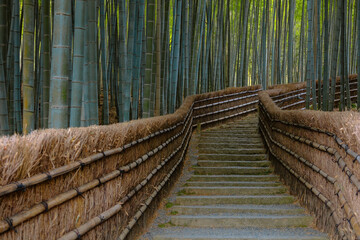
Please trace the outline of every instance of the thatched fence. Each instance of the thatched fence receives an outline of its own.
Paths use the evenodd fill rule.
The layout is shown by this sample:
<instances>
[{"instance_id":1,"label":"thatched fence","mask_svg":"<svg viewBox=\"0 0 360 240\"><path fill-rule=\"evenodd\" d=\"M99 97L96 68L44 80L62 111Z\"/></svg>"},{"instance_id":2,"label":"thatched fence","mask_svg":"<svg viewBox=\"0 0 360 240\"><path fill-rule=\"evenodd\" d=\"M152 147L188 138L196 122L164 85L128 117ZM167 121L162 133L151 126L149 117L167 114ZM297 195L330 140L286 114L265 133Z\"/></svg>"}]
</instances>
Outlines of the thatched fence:
<instances>
[{"instance_id":1,"label":"thatched fence","mask_svg":"<svg viewBox=\"0 0 360 240\"><path fill-rule=\"evenodd\" d=\"M291 187L291 191L299 196L301 200L317 217L318 226L340 239L350 239L360 236L360 228L358 216L360 212L360 202L358 194L360 190L360 163L359 114L354 112L332 113L299 110L305 107L305 84L291 84L260 92L259 86L243 88L232 88L221 91L187 97L183 104L174 114L153 118L106 126L95 126L80 128L39 130L25 136L0 137L0 239L76 239L81 237L85 239L135 239L151 218L160 201L179 174L186 151L193 129L198 126L209 127L235 119L259 110L260 128L276 170ZM356 89L355 79L353 75L351 89ZM351 91L353 98L357 95L357 91ZM296 109L288 111L284 109Z\"/></svg>"},{"instance_id":2,"label":"thatched fence","mask_svg":"<svg viewBox=\"0 0 360 240\"><path fill-rule=\"evenodd\" d=\"M0 239L76 239L81 237L85 239L132 239L137 237L157 206L159 201L178 174L194 127L201 125L205 127L235 119L257 110L259 86L244 88L232 88L222 91L188 97L183 104L174 114L153 118L106 126L93 126L85 128L74 128L57 130L51 129L35 131L25 136L0 137Z\"/></svg>"},{"instance_id":3,"label":"thatched fence","mask_svg":"<svg viewBox=\"0 0 360 240\"><path fill-rule=\"evenodd\" d=\"M350 111L341 113L337 112L302 111L296 110L285 111L280 108L278 98L290 102L297 94L301 94L304 90L304 84L293 84L284 86L277 86L275 89L259 92L259 120L260 129L269 151L269 156L273 163L276 172L280 174L285 183L289 185L291 193L299 196L300 200L317 218L317 226L332 235L333 239L360 239L360 226L359 222L360 206L360 155L360 120L359 113ZM300 99L293 103L287 103L287 105L293 104L291 108L296 109L304 108ZM356 80L356 76L351 76L352 81ZM352 96L356 96L356 92L352 91Z\"/></svg>"}]
</instances>

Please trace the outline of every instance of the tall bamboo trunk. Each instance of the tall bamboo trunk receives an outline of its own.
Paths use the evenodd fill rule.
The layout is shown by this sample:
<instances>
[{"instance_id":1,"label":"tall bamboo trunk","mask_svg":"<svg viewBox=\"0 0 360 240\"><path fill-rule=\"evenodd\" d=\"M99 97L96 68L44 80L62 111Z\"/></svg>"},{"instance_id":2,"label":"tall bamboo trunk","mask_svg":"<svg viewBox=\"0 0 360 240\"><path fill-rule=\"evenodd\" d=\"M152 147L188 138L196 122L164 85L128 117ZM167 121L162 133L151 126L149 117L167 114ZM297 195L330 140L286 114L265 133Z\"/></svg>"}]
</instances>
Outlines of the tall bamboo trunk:
<instances>
[{"instance_id":1,"label":"tall bamboo trunk","mask_svg":"<svg viewBox=\"0 0 360 240\"><path fill-rule=\"evenodd\" d=\"M35 28L34 23L34 0L24 0L23 4L24 12L23 47L23 85L23 129L25 134L30 133L35 127L35 117L34 94L34 32Z\"/></svg>"},{"instance_id":2,"label":"tall bamboo trunk","mask_svg":"<svg viewBox=\"0 0 360 240\"><path fill-rule=\"evenodd\" d=\"M126 89L128 83L126 79L127 77L127 60L126 37L126 17L125 0L121 0L119 4L119 60L120 77L119 90L119 95L118 97L119 101L118 105L119 104L121 111L119 118L119 122L124 121L129 121L129 117L130 95L125 94L125 87ZM125 105L125 101L127 100L129 101L126 106ZM125 107L127 108L127 113L125 116Z\"/></svg>"},{"instance_id":3,"label":"tall bamboo trunk","mask_svg":"<svg viewBox=\"0 0 360 240\"><path fill-rule=\"evenodd\" d=\"M161 89L161 14L160 16L161 8L161 1L157 0L157 8L156 29L156 92L155 111L155 116L159 116L160 114L160 109Z\"/></svg>"},{"instance_id":4,"label":"tall bamboo trunk","mask_svg":"<svg viewBox=\"0 0 360 240\"><path fill-rule=\"evenodd\" d=\"M74 45L73 68L73 72L71 92L70 119L70 127L79 127L81 124L81 114L82 96L84 76L84 53L85 31L84 13L86 10L86 0L77 0L76 3L75 15L74 38Z\"/></svg>"},{"instance_id":5,"label":"tall bamboo trunk","mask_svg":"<svg viewBox=\"0 0 360 240\"><path fill-rule=\"evenodd\" d=\"M329 106L329 110L332 111L334 107L334 102L336 85L336 81L338 57L338 52L340 33L341 13L340 9L342 9L343 1L338 1L337 9L336 14L336 18L334 21L334 29L332 42L333 50L332 48L331 63L330 77L331 79L331 89Z\"/></svg>"},{"instance_id":6,"label":"tall bamboo trunk","mask_svg":"<svg viewBox=\"0 0 360 240\"><path fill-rule=\"evenodd\" d=\"M289 14L289 23L288 42L288 82L291 83L293 82L293 42L294 36L293 38L294 32L293 34L294 22L294 15L296 4L295 0L290 0L290 4L289 9L290 13Z\"/></svg>"},{"instance_id":7,"label":"tall bamboo trunk","mask_svg":"<svg viewBox=\"0 0 360 240\"><path fill-rule=\"evenodd\" d=\"M88 72L89 104L89 124L91 125L98 124L99 121L98 116L98 71L97 42L97 15L96 0L88 0L88 42L88 69L87 74Z\"/></svg>"},{"instance_id":8,"label":"tall bamboo trunk","mask_svg":"<svg viewBox=\"0 0 360 240\"><path fill-rule=\"evenodd\" d=\"M151 91L153 91L153 89L151 89L152 77L152 72L153 50L152 52L154 35L155 19L155 0L148 0L147 2L147 6L146 29L146 40L145 71L145 75L143 93L144 98L143 99L142 107L143 117L147 118L151 116L151 104Z\"/></svg>"},{"instance_id":9,"label":"tall bamboo trunk","mask_svg":"<svg viewBox=\"0 0 360 240\"><path fill-rule=\"evenodd\" d=\"M6 88L5 77L4 66L3 61L2 48L0 48L0 136L2 135L6 135L10 133L9 129L8 114L8 108Z\"/></svg>"},{"instance_id":10,"label":"tall bamboo trunk","mask_svg":"<svg viewBox=\"0 0 360 240\"><path fill-rule=\"evenodd\" d=\"M360 74L360 0L358 0L356 1L357 7L356 6L357 12L357 69L356 67L358 76L357 81L357 90L358 94L357 99L357 108L359 111L360 107L360 76L359 78Z\"/></svg>"},{"instance_id":11,"label":"tall bamboo trunk","mask_svg":"<svg viewBox=\"0 0 360 240\"><path fill-rule=\"evenodd\" d=\"M141 67L141 63L143 43L143 39L144 17L145 1L143 0L138 0L137 4L137 16L135 32L136 37L135 42L135 47L133 53L133 63L132 86L132 94L133 98L132 103L132 119L137 119L139 116L139 99L140 101L139 94L140 87Z\"/></svg>"},{"instance_id":12,"label":"tall bamboo trunk","mask_svg":"<svg viewBox=\"0 0 360 240\"><path fill-rule=\"evenodd\" d=\"M107 64L106 62L107 58L106 53L105 30L105 11L104 0L100 0L100 26L101 46L100 44L101 52L101 66L103 89L103 103L102 110L103 124L105 125L109 124L109 87L107 75Z\"/></svg>"},{"instance_id":13,"label":"tall bamboo trunk","mask_svg":"<svg viewBox=\"0 0 360 240\"><path fill-rule=\"evenodd\" d=\"M328 63L329 65L329 58L328 60L329 54L329 32L328 11L328 1L325 1L324 26L324 60L323 67L324 65L323 76L323 91L322 96L323 94L322 109L324 111L328 111L329 87L329 68Z\"/></svg>"},{"instance_id":14,"label":"tall bamboo trunk","mask_svg":"<svg viewBox=\"0 0 360 240\"><path fill-rule=\"evenodd\" d=\"M21 103L21 86L20 63L20 22L19 24L20 20L19 14L20 10L19 2L17 1L13 1L14 15L14 45L13 49L14 61L14 95L13 93L14 101L14 119L16 122L15 126L15 130L19 133L22 133L22 126Z\"/></svg>"},{"instance_id":15,"label":"tall bamboo trunk","mask_svg":"<svg viewBox=\"0 0 360 240\"><path fill-rule=\"evenodd\" d=\"M175 36L173 40L174 42L173 47L175 47L170 50L173 51L173 60L171 72L171 86L170 107L170 111L172 114L175 110L176 104L177 89L178 79L179 66L180 46L180 38L181 20L182 0L177 0L176 3L177 4L176 9L176 13ZM195 87L196 89L196 84Z\"/></svg>"}]
</instances>

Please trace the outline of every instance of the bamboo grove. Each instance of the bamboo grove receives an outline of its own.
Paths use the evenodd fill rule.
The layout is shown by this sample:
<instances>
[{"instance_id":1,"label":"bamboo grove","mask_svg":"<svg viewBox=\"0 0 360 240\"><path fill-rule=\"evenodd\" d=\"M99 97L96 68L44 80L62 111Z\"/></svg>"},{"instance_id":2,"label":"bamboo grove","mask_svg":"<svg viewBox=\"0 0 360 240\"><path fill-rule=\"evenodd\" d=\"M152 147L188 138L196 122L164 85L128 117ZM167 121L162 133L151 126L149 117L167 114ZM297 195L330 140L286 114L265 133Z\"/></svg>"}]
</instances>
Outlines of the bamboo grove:
<instances>
[{"instance_id":1,"label":"bamboo grove","mask_svg":"<svg viewBox=\"0 0 360 240\"><path fill-rule=\"evenodd\" d=\"M307 81L307 107L326 111L334 109L335 81L328 80L341 75L341 93L340 110L351 109L348 74L360 72L360 0L219 0L47 0L0 0L0 134L28 133L35 129L76 127L127 121L140 118L145 118L174 112L188 95L218 90L228 87L261 84L264 89L271 85ZM316 88L316 78L322 83ZM356 106L360 106L359 97Z\"/></svg>"}]
</instances>

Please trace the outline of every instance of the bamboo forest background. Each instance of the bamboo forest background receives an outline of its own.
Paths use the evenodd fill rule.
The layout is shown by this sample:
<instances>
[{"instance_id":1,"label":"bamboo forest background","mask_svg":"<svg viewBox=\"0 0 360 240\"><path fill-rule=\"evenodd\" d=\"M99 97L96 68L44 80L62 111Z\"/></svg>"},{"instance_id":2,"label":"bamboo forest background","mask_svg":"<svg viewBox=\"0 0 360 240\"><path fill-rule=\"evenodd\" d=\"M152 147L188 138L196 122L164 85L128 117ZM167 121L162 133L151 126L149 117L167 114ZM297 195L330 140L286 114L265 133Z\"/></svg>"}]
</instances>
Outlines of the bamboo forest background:
<instances>
[{"instance_id":1,"label":"bamboo forest background","mask_svg":"<svg viewBox=\"0 0 360 240\"><path fill-rule=\"evenodd\" d=\"M328 81L341 74L341 99L340 110L350 109L348 74L360 72L360 9L359 0L245 0L71 0L20 0L0 0L0 134L26 133L39 128L62 128L114 123L155 116L174 112L188 95L223 89L227 87L261 84L264 89L275 84L307 81L307 107L326 111L334 108L335 81ZM315 79L323 80L323 85L316 89Z\"/></svg>"}]
</instances>

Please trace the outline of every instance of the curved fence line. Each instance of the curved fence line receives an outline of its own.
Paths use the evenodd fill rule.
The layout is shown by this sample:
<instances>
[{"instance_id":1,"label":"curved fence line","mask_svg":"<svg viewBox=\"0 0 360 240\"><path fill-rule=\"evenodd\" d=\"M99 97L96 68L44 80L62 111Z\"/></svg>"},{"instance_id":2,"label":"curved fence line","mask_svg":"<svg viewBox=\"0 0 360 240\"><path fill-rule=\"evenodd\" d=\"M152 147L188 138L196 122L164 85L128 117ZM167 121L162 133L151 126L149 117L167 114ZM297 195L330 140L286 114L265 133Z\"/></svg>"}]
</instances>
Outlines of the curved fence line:
<instances>
[{"instance_id":1,"label":"curved fence line","mask_svg":"<svg viewBox=\"0 0 360 240\"><path fill-rule=\"evenodd\" d=\"M354 213L349 204L342 193L341 189L343 189L342 184L325 172L320 168L311 162L302 157L297 153L289 149L277 141L273 139L266 128L268 137L272 143L276 145L280 149L287 152L306 166L312 169L314 172L319 174L325 179L329 182L334 185L333 191L335 196L336 195L341 203L342 208L345 212L347 216L347 221L351 223L351 227L356 233L360 233L360 225ZM345 164L340 155L336 150L330 147L323 145L317 143L301 137L283 131L277 128L269 126L272 130L280 133L291 138L292 139L302 143L305 143L310 146L318 150L327 152L332 155L336 154L337 158L337 162L340 167L340 165ZM347 167L342 168L347 174L349 176L353 176L353 179L349 178L351 184L352 183L358 188L358 184L354 184L360 182L355 177ZM265 126L264 122L260 117L261 126ZM266 109L261 109L266 115ZM343 164L339 164L340 160ZM270 148L270 145L267 146Z\"/></svg>"},{"instance_id":2,"label":"curved fence line","mask_svg":"<svg viewBox=\"0 0 360 240\"><path fill-rule=\"evenodd\" d=\"M260 129L270 153L281 165L285 169L291 174L327 206L334 220L335 232L339 239L360 239L360 225L357 217L358 213L354 209L354 204L359 201L358 194L360 191L360 183L359 178L352 169L354 166L348 166L346 162L338 151L333 147L319 143L315 140L297 135L293 130L302 129L309 131L308 136L312 133L321 134L325 139L330 138L334 140L333 145L337 146L341 149L349 156L353 157L352 163L359 162L360 156L353 150L338 136L333 132L315 127L283 120L286 112L281 110L286 107L277 108L275 104L285 99L284 101L295 98L303 92L294 96L288 96L287 93L291 93L298 92L298 90L281 93L283 99L277 98L271 99L270 95L274 92L276 96L280 96L272 90L268 90L259 94L259 120ZM311 148L307 154L313 155L312 151L317 151L326 153L330 156L321 161L327 160L335 165L326 165L330 169L336 165L339 169L335 171L340 173L350 181L343 185L338 179L339 176L332 176L328 173L335 174L332 170L327 172L322 169L315 163L320 161L312 158L310 161L298 153L302 148L296 147L297 151L292 150L285 145L290 145L293 141ZM308 177L313 182L316 175L320 176L328 182L330 188L323 186L319 187L326 191L322 193L317 186L305 180L298 172L305 167L311 169L312 173ZM301 165L288 165L289 157L298 161ZM329 226L321 226L331 233L334 230ZM327 218L322 211L318 212L320 218ZM296 102L291 104L293 107L302 103ZM308 116L300 113L299 118ZM334 217L337 212L341 215ZM353 186L354 191L350 190ZM304 205L308 204L305 200ZM319 211L317 208L312 210ZM274 146L277 150L275 153ZM295 183L289 182L290 185ZM352 200L349 201L348 196Z\"/></svg>"},{"instance_id":3,"label":"curved fence line","mask_svg":"<svg viewBox=\"0 0 360 240\"><path fill-rule=\"evenodd\" d=\"M119 196L119 200L111 207L90 218L84 218L79 226L76 222L66 222L68 226L78 226L64 232L62 228L52 229L52 234L63 239L75 239L90 233L97 226L114 221L114 216L127 211L129 216L120 220L118 236L122 239L128 234L143 213L183 161L193 128L199 125L208 125L239 117L255 111L258 97L256 93L260 91L259 87L248 87L250 88L233 89L191 97L182 108L186 110L179 121L174 124L115 148L109 149L75 161L69 164L0 187L0 200L9 200L23 195L32 190L43 191L42 185L65 179L72 180L76 174L83 175L82 170L85 166L92 169L98 162L106 163L126 154L135 149L147 146L153 146L147 150L145 154L119 166L87 181L64 191L55 194L40 202L35 201L24 209L7 216L1 216L0 223L0 237L30 239L37 235L17 229L29 228L29 224L35 224L37 218L60 211L68 206L73 208L72 203L78 199L83 199L87 201L92 191L102 192L102 187L120 183L128 190ZM137 173L145 170L147 175L137 177L135 185L127 189L126 185L127 179ZM215 102L201 106L194 106L200 103L205 103L210 100ZM149 195L145 193L154 187L156 190ZM130 212L125 209L130 203L133 207ZM30 225L39 229L43 226ZM69 214L75 211L68 209ZM65 214L63 211L58 214Z\"/></svg>"}]
</instances>

